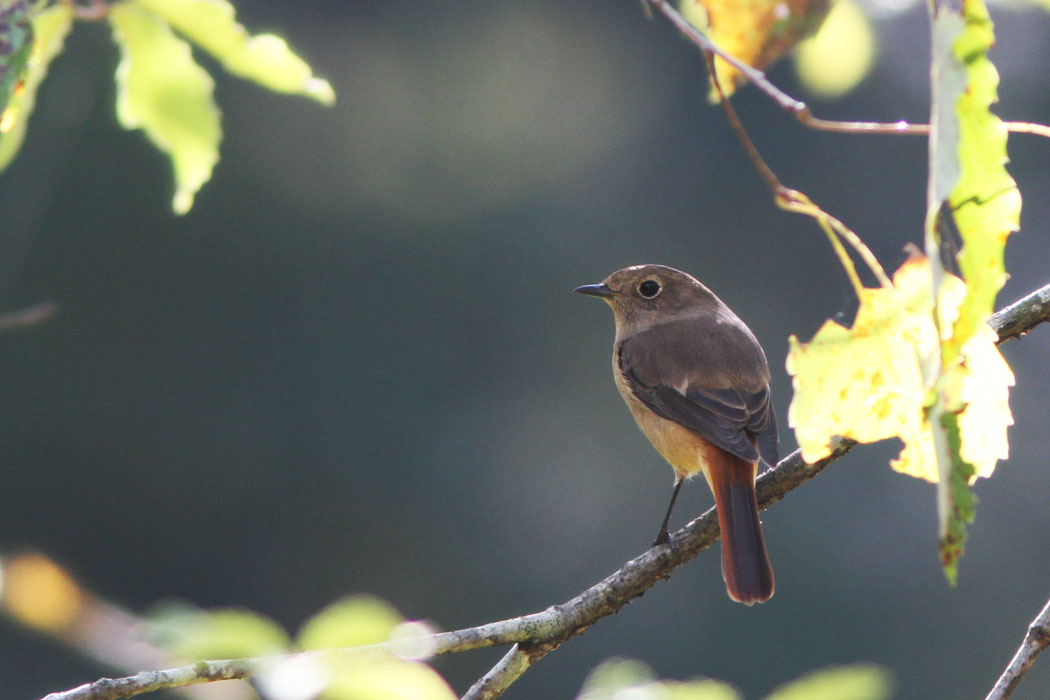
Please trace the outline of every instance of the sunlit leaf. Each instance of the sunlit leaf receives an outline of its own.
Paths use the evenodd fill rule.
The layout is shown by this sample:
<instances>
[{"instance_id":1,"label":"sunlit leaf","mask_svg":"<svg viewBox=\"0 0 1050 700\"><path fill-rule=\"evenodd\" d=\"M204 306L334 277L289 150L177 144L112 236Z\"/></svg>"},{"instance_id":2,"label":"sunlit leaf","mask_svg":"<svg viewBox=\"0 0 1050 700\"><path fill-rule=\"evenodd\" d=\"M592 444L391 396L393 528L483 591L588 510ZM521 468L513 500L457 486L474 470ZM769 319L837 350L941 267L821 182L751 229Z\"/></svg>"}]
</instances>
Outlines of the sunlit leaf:
<instances>
[{"instance_id":1,"label":"sunlit leaf","mask_svg":"<svg viewBox=\"0 0 1050 700\"><path fill-rule=\"evenodd\" d=\"M853 325L849 329L828 319L808 344L791 335L786 368L793 378L794 395L787 415L807 463L830 455L832 438L837 435L868 443L897 436L918 451L917 457L923 459L921 447L928 426L923 415L929 397L923 381L924 358L937 350L937 338L928 268L924 258L916 255L904 263L893 277L894 288L864 289ZM917 465L924 478L936 480L936 468L929 455Z\"/></svg>"},{"instance_id":2,"label":"sunlit leaf","mask_svg":"<svg viewBox=\"0 0 1050 700\"><path fill-rule=\"evenodd\" d=\"M58 4L47 8L32 18L34 39L20 87L13 94L0 118L0 170L5 169L18 152L24 139L28 121L35 105L36 95L40 85L46 76L49 62L62 51L65 38L72 24L73 10L69 5Z\"/></svg>"},{"instance_id":3,"label":"sunlit leaf","mask_svg":"<svg viewBox=\"0 0 1050 700\"><path fill-rule=\"evenodd\" d=\"M457 696L442 677L427 664L405 660L391 656L375 656L367 658L357 658L345 656L341 658L329 658L333 665L332 675L327 688L320 697L330 700L375 700L381 698L385 700L455 700Z\"/></svg>"},{"instance_id":4,"label":"sunlit leaf","mask_svg":"<svg viewBox=\"0 0 1050 700\"><path fill-rule=\"evenodd\" d=\"M587 677L576 700L607 700L620 690L650 683L654 680L654 675L649 665L639 660L622 658L615 658L605 661L591 671Z\"/></svg>"},{"instance_id":5,"label":"sunlit leaf","mask_svg":"<svg viewBox=\"0 0 1050 700\"><path fill-rule=\"evenodd\" d=\"M942 559L948 579L954 582L957 563L965 541L965 524L973 519L973 499L967 484L978 476L990 476L997 460L1008 457L1007 426L1012 424L1007 395L1014 378L995 346L995 334L985 325L1006 278L1003 260L1006 239L1019 225L1021 201L1018 189L1005 168L1007 133L1004 123L989 110L997 100L998 73L986 56L995 41L992 24L983 0L964 0L961 14L940 6L934 16L932 140L930 165L931 183L927 220L927 250L935 250L944 243L938 239L945 216L958 231L963 246L956 259L966 284L950 324L945 324L941 348L942 371L937 384L937 403L931 408L931 418L942 434L935 437L940 474L938 501ZM949 279L946 273L935 267L933 279Z\"/></svg>"},{"instance_id":6,"label":"sunlit leaf","mask_svg":"<svg viewBox=\"0 0 1050 700\"><path fill-rule=\"evenodd\" d=\"M173 164L176 188L172 208L179 214L185 214L192 206L194 195L209 178L218 159L218 149L221 138L220 113L213 99L213 81L206 71L193 60L189 45L174 35L164 21L135 5L120 2L112 6L108 16L114 30L114 37L121 51L121 60L117 70L117 113L120 123L127 129L141 128L159 149L169 155Z\"/></svg>"},{"instance_id":7,"label":"sunlit leaf","mask_svg":"<svg viewBox=\"0 0 1050 700\"><path fill-rule=\"evenodd\" d=\"M280 625L266 617L248 610L233 608L210 611L170 603L156 611L149 617L158 634L158 642L174 656L186 660L236 658L274 654L286 652L290 643L287 634Z\"/></svg>"},{"instance_id":8,"label":"sunlit leaf","mask_svg":"<svg viewBox=\"0 0 1050 700\"><path fill-rule=\"evenodd\" d=\"M1001 119L990 111L991 105L997 102L998 73L986 54L994 43L993 27L983 0L966 0L963 4L965 29L954 43L954 57L966 68L967 88L955 104L959 127L958 160L961 171L950 198L954 219L963 243L958 259L960 270L967 283L967 292L954 333L961 347L994 310L996 296L1007 280L1002 262L1007 236L1019 228L1021 197L1015 182L1006 169L1008 132Z\"/></svg>"},{"instance_id":9,"label":"sunlit leaf","mask_svg":"<svg viewBox=\"0 0 1050 700\"><path fill-rule=\"evenodd\" d=\"M2 597L0 601L7 612L22 623L48 632L60 632L70 627L77 619L83 606L84 595L74 579L63 569L43 555L32 553L15 557L5 563L2 573Z\"/></svg>"},{"instance_id":10,"label":"sunlit leaf","mask_svg":"<svg viewBox=\"0 0 1050 700\"><path fill-rule=\"evenodd\" d=\"M837 0L833 5L825 21L814 35L801 42L796 53L795 64L800 80L810 92L825 98L833 98L846 94L868 75L874 60L875 44L870 21L854 0Z\"/></svg>"},{"instance_id":11,"label":"sunlit leaf","mask_svg":"<svg viewBox=\"0 0 1050 700\"><path fill-rule=\"evenodd\" d=\"M892 683L889 673L878 666L860 664L820 670L777 688L764 700L882 700L889 697L892 689Z\"/></svg>"},{"instance_id":12,"label":"sunlit leaf","mask_svg":"<svg viewBox=\"0 0 1050 700\"><path fill-rule=\"evenodd\" d=\"M33 28L29 15L29 3L25 0L0 0L0 114L5 110L10 97L20 83L33 44Z\"/></svg>"},{"instance_id":13,"label":"sunlit leaf","mask_svg":"<svg viewBox=\"0 0 1050 700\"><path fill-rule=\"evenodd\" d=\"M321 649L376 644L388 641L403 618L390 604L377 597L366 595L356 595L342 599L320 611L304 624L297 637L298 647L305 649Z\"/></svg>"},{"instance_id":14,"label":"sunlit leaf","mask_svg":"<svg viewBox=\"0 0 1050 700\"><path fill-rule=\"evenodd\" d=\"M651 668L645 663L631 659L616 658L603 662L589 674L576 700L652 700L741 700L739 695L730 685L710 679L698 679L686 681L655 680Z\"/></svg>"},{"instance_id":15,"label":"sunlit leaf","mask_svg":"<svg viewBox=\"0 0 1050 700\"><path fill-rule=\"evenodd\" d=\"M135 4L164 18L171 26L219 60L228 71L278 92L304 95L327 105L334 103L335 93L328 81L314 76L309 65L289 48L284 39L272 34L262 34L251 36L243 26L236 22L234 6L225 0L131 0Z\"/></svg>"},{"instance_id":16,"label":"sunlit leaf","mask_svg":"<svg viewBox=\"0 0 1050 700\"><path fill-rule=\"evenodd\" d=\"M680 0L681 12L692 24L707 33L717 46L752 67L763 70L792 49L799 41L817 30L827 14L830 4L829 0L754 0L742 3L737 0ZM715 58L717 78L727 96L746 80L742 73L721 59ZM712 89L711 98L717 100L717 93Z\"/></svg>"}]
</instances>

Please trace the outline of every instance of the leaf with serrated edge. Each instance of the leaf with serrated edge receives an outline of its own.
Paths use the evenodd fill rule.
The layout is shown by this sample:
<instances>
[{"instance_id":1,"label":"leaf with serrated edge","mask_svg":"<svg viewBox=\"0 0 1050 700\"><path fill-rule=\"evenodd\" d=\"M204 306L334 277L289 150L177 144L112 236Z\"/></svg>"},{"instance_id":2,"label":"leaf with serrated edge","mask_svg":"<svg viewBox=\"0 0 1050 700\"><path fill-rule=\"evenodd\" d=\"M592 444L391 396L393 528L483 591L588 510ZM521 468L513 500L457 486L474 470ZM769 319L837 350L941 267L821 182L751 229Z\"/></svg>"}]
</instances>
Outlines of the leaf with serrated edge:
<instances>
[{"instance_id":1,"label":"leaf with serrated edge","mask_svg":"<svg viewBox=\"0 0 1050 700\"><path fill-rule=\"evenodd\" d=\"M1013 423L1007 398L1014 377L995 346L996 335L985 325L1006 278L1003 260L1006 239L1019 225L1021 199L1016 184L1005 169L1007 133L1004 123L989 110L997 100L998 73L986 55L995 41L992 24L983 0L964 0L961 14L939 7L934 19L933 75L956 77L949 81L935 80L932 119L935 134L943 135L931 143L931 171L937 186L931 187L927 230L933 232L944 200L948 202L963 245L957 260L966 285L953 307L951 321L942 321L941 372L937 382L937 402L929 411L937 430L939 471L938 512L942 562L947 576L953 584L966 536L965 525L973 519L973 499L967 484L979 476L990 476L998 460L1008 457L1007 427ZM938 269L934 275L948 283L951 277ZM934 237L926 249L937 249Z\"/></svg>"},{"instance_id":2,"label":"leaf with serrated edge","mask_svg":"<svg viewBox=\"0 0 1050 700\"><path fill-rule=\"evenodd\" d=\"M235 8L225 0L131 0L134 4L163 18L174 28L217 59L231 73L253 81L273 91L307 96L325 105L333 104L335 100L334 90L326 80L314 76L309 65L289 48L284 39L272 34L250 35L244 27L235 21Z\"/></svg>"},{"instance_id":3,"label":"leaf with serrated edge","mask_svg":"<svg viewBox=\"0 0 1050 700\"><path fill-rule=\"evenodd\" d=\"M936 480L936 464L927 460L923 447L928 429L923 412L928 399L924 384L922 359L936 348L936 329L932 319L928 264L924 257L916 255L904 263L894 276L894 288L863 289L856 318L850 329L828 320L809 343L803 343L792 335L786 364L796 390L787 415L805 459L808 463L829 455L831 439L837 435L867 443L898 436L912 452L907 463L910 470L926 479Z\"/></svg>"},{"instance_id":4,"label":"leaf with serrated edge","mask_svg":"<svg viewBox=\"0 0 1050 700\"><path fill-rule=\"evenodd\" d=\"M121 60L117 70L117 117L126 129L141 128L158 148L170 156L174 170L176 189L172 208L178 214L185 214L192 206L194 195L209 178L218 159L221 138L220 113L213 99L213 79L193 59L189 45L173 34L167 24L156 16L134 5L122 3L111 6L108 18L114 30L115 40L121 50Z\"/></svg>"},{"instance_id":5,"label":"leaf with serrated edge","mask_svg":"<svg viewBox=\"0 0 1050 700\"><path fill-rule=\"evenodd\" d=\"M10 0L0 3L0 113L5 110L9 100L22 79L33 44L33 27L29 14L29 7L26 0Z\"/></svg>"},{"instance_id":6,"label":"leaf with serrated edge","mask_svg":"<svg viewBox=\"0 0 1050 700\"><path fill-rule=\"evenodd\" d=\"M62 51L65 38L72 25L73 8L64 4L58 4L45 9L33 17L34 41L28 60L22 89L12 96L0 121L4 126L4 130L0 135L0 171L6 168L18 152L24 139L28 121L34 108L37 92L46 75L50 61Z\"/></svg>"}]
</instances>

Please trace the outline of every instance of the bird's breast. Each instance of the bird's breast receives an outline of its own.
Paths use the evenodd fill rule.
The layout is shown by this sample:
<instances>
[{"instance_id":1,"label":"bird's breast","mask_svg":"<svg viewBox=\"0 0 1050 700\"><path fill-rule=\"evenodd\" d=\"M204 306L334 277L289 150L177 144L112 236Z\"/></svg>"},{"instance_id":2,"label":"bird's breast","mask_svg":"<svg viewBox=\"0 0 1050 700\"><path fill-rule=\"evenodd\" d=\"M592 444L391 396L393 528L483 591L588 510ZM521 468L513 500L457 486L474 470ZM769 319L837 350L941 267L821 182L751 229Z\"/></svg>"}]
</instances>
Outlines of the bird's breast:
<instances>
[{"instance_id":1,"label":"bird's breast","mask_svg":"<svg viewBox=\"0 0 1050 700\"><path fill-rule=\"evenodd\" d=\"M613 372L616 385L621 395L628 406L638 426L654 447L671 465L678 479L684 479L706 471L710 461L708 454L711 449L718 449L701 436L673 421L661 417L648 408L640 399L635 396L621 370L615 354L613 360Z\"/></svg>"}]
</instances>

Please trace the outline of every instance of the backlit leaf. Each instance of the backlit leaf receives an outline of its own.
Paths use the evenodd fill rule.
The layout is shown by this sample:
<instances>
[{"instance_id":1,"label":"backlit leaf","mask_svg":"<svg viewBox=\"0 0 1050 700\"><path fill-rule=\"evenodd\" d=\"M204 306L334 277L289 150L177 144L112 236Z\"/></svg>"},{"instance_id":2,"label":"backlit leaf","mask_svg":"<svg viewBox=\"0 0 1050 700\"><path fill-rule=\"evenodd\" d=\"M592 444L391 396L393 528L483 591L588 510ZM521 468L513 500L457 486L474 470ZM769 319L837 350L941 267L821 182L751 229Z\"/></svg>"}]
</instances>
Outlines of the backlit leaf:
<instances>
[{"instance_id":1,"label":"backlit leaf","mask_svg":"<svg viewBox=\"0 0 1050 700\"><path fill-rule=\"evenodd\" d=\"M837 0L833 5L825 21L814 35L805 39L799 44L795 59L795 66L800 80L810 92L825 98L839 97L849 92L868 75L874 60L875 42L870 21L854 0Z\"/></svg>"},{"instance_id":2,"label":"backlit leaf","mask_svg":"<svg viewBox=\"0 0 1050 700\"><path fill-rule=\"evenodd\" d=\"M789 337L788 371L793 377L794 395L788 412L788 422L794 429L804 459L810 463L831 454L831 438L837 435L867 443L894 437L903 439L906 449L917 451L912 458L924 478L936 480L936 467L923 447L927 426L923 412L929 399L924 382L924 359L936 351L937 339L927 265L923 256L913 256L893 275L894 288L864 288L854 323L849 329L828 319L809 343L802 343L794 336Z\"/></svg>"},{"instance_id":3,"label":"backlit leaf","mask_svg":"<svg viewBox=\"0 0 1050 700\"><path fill-rule=\"evenodd\" d=\"M834 668L822 669L779 687L764 700L882 700L890 696L892 684L889 674L881 667L865 664L859 664Z\"/></svg>"},{"instance_id":4,"label":"backlit leaf","mask_svg":"<svg viewBox=\"0 0 1050 700\"><path fill-rule=\"evenodd\" d=\"M730 685L710 679L697 679L685 681L656 680L649 665L637 660L615 658L603 662L589 674L576 700L683 700L739 700L740 696Z\"/></svg>"},{"instance_id":5,"label":"backlit leaf","mask_svg":"<svg viewBox=\"0 0 1050 700\"><path fill-rule=\"evenodd\" d=\"M330 700L375 700L381 698L385 700L456 700L457 696L443 678L432 668L424 663L404 660L393 656L374 656L366 658L346 656L326 658L331 664L329 685L320 697Z\"/></svg>"},{"instance_id":6,"label":"backlit leaf","mask_svg":"<svg viewBox=\"0 0 1050 700\"><path fill-rule=\"evenodd\" d=\"M133 4L119 3L112 6L108 18L114 30L114 38L121 51L121 60L117 70L117 117L126 129L141 128L159 149L169 155L174 171L176 189L172 207L177 214L184 214L191 208L195 194L209 178L219 157L218 150L221 138L220 113L213 99L213 81L206 71L194 61L188 44L173 34L167 24L155 15Z\"/></svg>"},{"instance_id":7,"label":"backlit leaf","mask_svg":"<svg viewBox=\"0 0 1050 700\"><path fill-rule=\"evenodd\" d=\"M29 15L29 3L25 0L0 0L0 114L4 111L11 95L21 81L33 43L33 28Z\"/></svg>"},{"instance_id":8,"label":"backlit leaf","mask_svg":"<svg viewBox=\"0 0 1050 700\"><path fill-rule=\"evenodd\" d=\"M943 334L941 350L942 371L937 384L938 403L931 408L931 418L943 435L936 436L940 476L938 498L942 562L949 580L954 581L965 538L965 524L973 519L973 499L967 484L978 476L990 476L997 460L1008 457L1007 426L1012 424L1007 395L1014 378L995 346L995 334L985 325L1006 278L1003 260L1006 239L1019 225L1021 198L1015 183L1006 170L1007 128L989 109L997 100L998 73L986 55L995 41L992 24L983 0L964 0L961 15L946 6L937 6L934 14L933 97L930 170L932 183L927 218L927 251L936 252L945 243L938 238L945 218L957 229L963 245L956 259L966 287ZM945 272L935 267L933 279L948 278Z\"/></svg>"},{"instance_id":9,"label":"backlit leaf","mask_svg":"<svg viewBox=\"0 0 1050 700\"><path fill-rule=\"evenodd\" d=\"M763 70L792 49L802 39L816 31L824 20L830 6L829 0L751 0L744 2L737 0L680 0L681 13L695 26L706 32L718 47L756 69ZM715 58L716 71L719 82L728 97L746 79L743 74L720 58ZM711 98L717 101L717 93L712 87Z\"/></svg>"},{"instance_id":10,"label":"backlit leaf","mask_svg":"<svg viewBox=\"0 0 1050 700\"><path fill-rule=\"evenodd\" d=\"M301 649L321 649L376 644L388 641L403 618L389 603L371 595L357 595L344 598L328 606L306 622L298 634L297 643Z\"/></svg>"},{"instance_id":11,"label":"backlit leaf","mask_svg":"<svg viewBox=\"0 0 1050 700\"><path fill-rule=\"evenodd\" d=\"M0 118L0 170L5 169L18 152L24 139L28 121L33 110L38 89L45 77L50 61L62 51L66 35L72 25L73 11L70 6L63 4L49 6L32 18L34 39L20 87L14 92Z\"/></svg>"},{"instance_id":12,"label":"backlit leaf","mask_svg":"<svg viewBox=\"0 0 1050 700\"><path fill-rule=\"evenodd\" d=\"M309 65L289 48L284 39L272 34L250 35L244 27L235 21L235 7L225 0L131 0L137 5L164 18L171 26L212 55L230 72L278 92L303 95L327 105L334 103L335 92L327 81L314 76Z\"/></svg>"},{"instance_id":13,"label":"backlit leaf","mask_svg":"<svg viewBox=\"0 0 1050 700\"><path fill-rule=\"evenodd\" d=\"M207 611L180 604L169 604L151 614L151 621L159 637L158 642L173 655L184 660L235 658L270 655L287 652L290 642L284 629L271 619L245 609L233 608Z\"/></svg>"},{"instance_id":14,"label":"backlit leaf","mask_svg":"<svg viewBox=\"0 0 1050 700\"><path fill-rule=\"evenodd\" d=\"M895 470L936 483L943 478L938 466L934 429L927 411L938 398L938 392L925 388L936 378L939 331L933 320L932 275L928 259L914 254L893 276L893 288L864 289L853 325L848 329L829 319L808 344L791 337L787 365L796 391L787 415L805 459L809 463L831 454L831 438L837 435L868 443L897 436L905 444L892 465ZM970 339L958 361L946 370L958 386L956 392L965 399L965 407L958 415L960 453L979 466L977 476L990 474L996 460L1006 455L1005 428L1011 421L1005 393L1014 380L995 344L996 335L986 324ZM945 274L938 309L942 313L940 327L950 331L965 294L965 286L959 278Z\"/></svg>"}]
</instances>

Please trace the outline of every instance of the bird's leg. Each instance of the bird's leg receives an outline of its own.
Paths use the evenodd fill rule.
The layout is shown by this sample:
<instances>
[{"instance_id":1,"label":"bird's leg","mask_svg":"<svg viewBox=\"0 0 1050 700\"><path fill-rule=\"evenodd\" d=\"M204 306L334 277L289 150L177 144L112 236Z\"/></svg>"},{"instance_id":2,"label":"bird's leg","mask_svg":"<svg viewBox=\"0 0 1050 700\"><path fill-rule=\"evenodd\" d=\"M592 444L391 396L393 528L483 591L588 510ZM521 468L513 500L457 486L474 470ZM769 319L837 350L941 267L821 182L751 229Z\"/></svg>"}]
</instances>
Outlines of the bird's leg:
<instances>
[{"instance_id":1,"label":"bird's leg","mask_svg":"<svg viewBox=\"0 0 1050 700\"><path fill-rule=\"evenodd\" d=\"M658 546L664 544L669 544L673 550L677 550L675 543L671 539L668 530L669 519L679 492L684 480L680 478L677 478L672 495L667 511L664 517L657 536L652 546Z\"/></svg>"}]
</instances>

